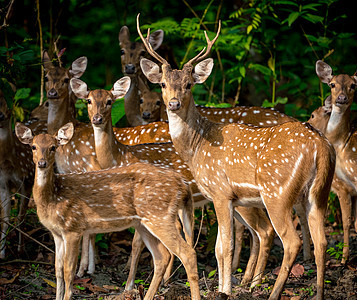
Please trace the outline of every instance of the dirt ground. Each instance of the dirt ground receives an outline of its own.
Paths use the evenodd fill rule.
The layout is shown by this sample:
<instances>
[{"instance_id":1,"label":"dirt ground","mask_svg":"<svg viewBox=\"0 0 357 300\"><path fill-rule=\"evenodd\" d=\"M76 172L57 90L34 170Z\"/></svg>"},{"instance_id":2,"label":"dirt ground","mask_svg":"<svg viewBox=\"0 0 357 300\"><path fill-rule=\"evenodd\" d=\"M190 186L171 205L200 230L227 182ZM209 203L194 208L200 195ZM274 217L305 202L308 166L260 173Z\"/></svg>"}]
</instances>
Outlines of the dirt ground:
<instances>
[{"instance_id":1,"label":"dirt ground","mask_svg":"<svg viewBox=\"0 0 357 300\"><path fill-rule=\"evenodd\" d=\"M54 250L53 240L48 231L39 224L34 210L31 211L21 228L33 238L25 238L25 248L21 256L16 252L17 238L17 230L10 231L8 238L8 255L6 260L0 261L0 299L55 299L55 283L54 254L48 250L44 246ZM129 271L124 270L131 248L132 232L124 232L97 236L98 256L98 261L95 274L91 276L87 275L75 281L74 299L104 299L108 300L121 299L125 300L140 299L151 280L152 274L151 256L146 249L142 253L136 278L137 289L129 293L123 293L123 286ZM197 247L197 252L201 293L203 299L267 299L277 276L277 267L281 265L283 250L277 237L272 246L263 284L252 291L239 285L249 256L249 235L245 233L243 250L239 269L232 275L233 289L232 295L228 298L217 293L218 280L216 271L216 262L212 248L213 242L204 224ZM357 298L357 235L352 228L350 239L350 259L346 265L341 265L337 257L339 252L327 256L325 283L325 300L347 299L352 300ZM312 262L303 262L301 252L295 263L294 270L285 286L283 294L281 299L314 299L316 292L316 268ZM174 274L170 282L160 289L155 299L175 299L182 300L191 299L184 269L181 265ZM336 248L338 243L342 241L342 231L326 221L326 234L328 241L328 248ZM176 260L174 270L179 266L180 261ZM209 220L210 224L214 224L214 220Z\"/></svg>"}]
</instances>

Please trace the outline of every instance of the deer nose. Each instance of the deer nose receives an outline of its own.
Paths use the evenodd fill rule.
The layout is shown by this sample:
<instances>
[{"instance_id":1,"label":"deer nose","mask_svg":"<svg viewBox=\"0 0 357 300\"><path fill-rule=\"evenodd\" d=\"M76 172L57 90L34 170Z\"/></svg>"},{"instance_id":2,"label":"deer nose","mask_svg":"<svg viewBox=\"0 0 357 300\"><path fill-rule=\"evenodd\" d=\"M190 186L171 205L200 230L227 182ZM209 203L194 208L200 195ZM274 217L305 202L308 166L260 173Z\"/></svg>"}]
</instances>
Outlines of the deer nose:
<instances>
[{"instance_id":1,"label":"deer nose","mask_svg":"<svg viewBox=\"0 0 357 300\"><path fill-rule=\"evenodd\" d=\"M125 65L125 73L128 74L134 74L135 72L135 66L132 64L129 64Z\"/></svg>"},{"instance_id":2,"label":"deer nose","mask_svg":"<svg viewBox=\"0 0 357 300\"><path fill-rule=\"evenodd\" d=\"M95 116L94 114L92 121L94 125L99 125L103 123L103 119L101 115L100 114L96 114Z\"/></svg>"},{"instance_id":3,"label":"deer nose","mask_svg":"<svg viewBox=\"0 0 357 300\"><path fill-rule=\"evenodd\" d=\"M145 119L149 119L151 115L151 113L149 112L143 112L142 116L144 120Z\"/></svg>"},{"instance_id":4,"label":"deer nose","mask_svg":"<svg viewBox=\"0 0 357 300\"><path fill-rule=\"evenodd\" d=\"M48 163L44 160L40 160L39 162L38 160L38 167L41 168L46 168L47 164Z\"/></svg>"},{"instance_id":5,"label":"deer nose","mask_svg":"<svg viewBox=\"0 0 357 300\"><path fill-rule=\"evenodd\" d=\"M57 91L53 88L49 90L47 94L48 98L57 98L58 96L58 95Z\"/></svg>"},{"instance_id":6,"label":"deer nose","mask_svg":"<svg viewBox=\"0 0 357 300\"><path fill-rule=\"evenodd\" d=\"M168 104L169 109L173 111L178 110L181 106L181 102L176 98L172 98L169 102L169 106Z\"/></svg>"},{"instance_id":7,"label":"deer nose","mask_svg":"<svg viewBox=\"0 0 357 300\"><path fill-rule=\"evenodd\" d=\"M348 99L346 95L344 94L340 94L337 98L336 103L339 104L346 104L348 101Z\"/></svg>"}]
</instances>

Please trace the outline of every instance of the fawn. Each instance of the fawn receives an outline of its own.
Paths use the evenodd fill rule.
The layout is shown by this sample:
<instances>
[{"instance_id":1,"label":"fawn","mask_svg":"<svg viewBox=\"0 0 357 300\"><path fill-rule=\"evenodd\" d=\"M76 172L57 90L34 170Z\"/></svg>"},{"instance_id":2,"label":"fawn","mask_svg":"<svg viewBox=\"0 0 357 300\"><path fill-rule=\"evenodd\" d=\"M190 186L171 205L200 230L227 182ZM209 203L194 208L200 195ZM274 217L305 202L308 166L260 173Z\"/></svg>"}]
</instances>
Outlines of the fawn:
<instances>
[{"instance_id":1,"label":"fawn","mask_svg":"<svg viewBox=\"0 0 357 300\"><path fill-rule=\"evenodd\" d=\"M37 210L38 217L43 224L53 235L56 249L56 278L57 284L56 299L70 299L72 295L72 287L77 261L81 237L88 234L118 231L131 227L135 227L153 255L155 271L150 287L144 299L153 299L167 266L170 256L169 251L178 256L183 263L187 273L190 286L192 299L200 299L198 283L197 262L195 251L192 246L193 242L193 208L190 188L180 175L167 169L143 163L138 163L123 167L84 173L75 173L63 175L54 173L55 152L58 147L67 144L73 135L74 128L71 122L60 128L56 135L42 134L34 136L29 128L18 122L15 128L16 134L21 142L31 146L35 165L35 176L33 190L33 195ZM182 223L187 242L181 237L175 224L178 215Z\"/></svg>"}]
</instances>

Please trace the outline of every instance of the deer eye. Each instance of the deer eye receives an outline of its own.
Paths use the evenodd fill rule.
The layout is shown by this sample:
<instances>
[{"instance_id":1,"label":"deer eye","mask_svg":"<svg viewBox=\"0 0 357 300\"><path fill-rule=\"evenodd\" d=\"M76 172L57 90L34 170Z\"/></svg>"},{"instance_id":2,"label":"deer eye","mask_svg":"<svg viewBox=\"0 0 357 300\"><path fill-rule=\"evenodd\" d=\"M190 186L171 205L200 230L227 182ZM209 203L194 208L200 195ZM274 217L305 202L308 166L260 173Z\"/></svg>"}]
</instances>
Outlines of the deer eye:
<instances>
[{"instance_id":1,"label":"deer eye","mask_svg":"<svg viewBox=\"0 0 357 300\"><path fill-rule=\"evenodd\" d=\"M146 55L146 51L141 51L140 56L145 56Z\"/></svg>"},{"instance_id":2,"label":"deer eye","mask_svg":"<svg viewBox=\"0 0 357 300\"><path fill-rule=\"evenodd\" d=\"M350 89L354 90L356 87L356 85L355 84L351 84L351 85Z\"/></svg>"},{"instance_id":3,"label":"deer eye","mask_svg":"<svg viewBox=\"0 0 357 300\"><path fill-rule=\"evenodd\" d=\"M161 87L164 88L166 87L166 84L165 83L161 83Z\"/></svg>"},{"instance_id":4,"label":"deer eye","mask_svg":"<svg viewBox=\"0 0 357 300\"><path fill-rule=\"evenodd\" d=\"M334 82L333 84L332 82L330 85L331 88L334 88L335 86Z\"/></svg>"},{"instance_id":5,"label":"deer eye","mask_svg":"<svg viewBox=\"0 0 357 300\"><path fill-rule=\"evenodd\" d=\"M186 89L191 89L192 85L193 84L189 83L186 85Z\"/></svg>"},{"instance_id":6,"label":"deer eye","mask_svg":"<svg viewBox=\"0 0 357 300\"><path fill-rule=\"evenodd\" d=\"M91 104L91 99L88 99L86 100L88 104Z\"/></svg>"},{"instance_id":7,"label":"deer eye","mask_svg":"<svg viewBox=\"0 0 357 300\"><path fill-rule=\"evenodd\" d=\"M44 82L48 82L49 80L47 76L44 77Z\"/></svg>"},{"instance_id":8,"label":"deer eye","mask_svg":"<svg viewBox=\"0 0 357 300\"><path fill-rule=\"evenodd\" d=\"M313 113L311 116L312 120L315 116Z\"/></svg>"},{"instance_id":9,"label":"deer eye","mask_svg":"<svg viewBox=\"0 0 357 300\"><path fill-rule=\"evenodd\" d=\"M65 78L64 81L64 83L68 83L69 82L69 78Z\"/></svg>"},{"instance_id":10,"label":"deer eye","mask_svg":"<svg viewBox=\"0 0 357 300\"><path fill-rule=\"evenodd\" d=\"M140 99L139 102L141 104L143 104L144 100L143 102L143 99Z\"/></svg>"},{"instance_id":11,"label":"deer eye","mask_svg":"<svg viewBox=\"0 0 357 300\"><path fill-rule=\"evenodd\" d=\"M56 148L55 146L51 146L50 149L51 152L53 152L57 149Z\"/></svg>"},{"instance_id":12,"label":"deer eye","mask_svg":"<svg viewBox=\"0 0 357 300\"><path fill-rule=\"evenodd\" d=\"M107 100L107 104L105 105L110 106L111 106L112 102L112 100Z\"/></svg>"},{"instance_id":13,"label":"deer eye","mask_svg":"<svg viewBox=\"0 0 357 300\"><path fill-rule=\"evenodd\" d=\"M121 50L121 55L124 55L125 53L125 52L122 48Z\"/></svg>"},{"instance_id":14,"label":"deer eye","mask_svg":"<svg viewBox=\"0 0 357 300\"><path fill-rule=\"evenodd\" d=\"M34 145L33 144L31 148L33 149L31 150L36 150L36 146Z\"/></svg>"},{"instance_id":15,"label":"deer eye","mask_svg":"<svg viewBox=\"0 0 357 300\"><path fill-rule=\"evenodd\" d=\"M161 105L161 101L158 100L156 103L157 106L160 106Z\"/></svg>"}]
</instances>

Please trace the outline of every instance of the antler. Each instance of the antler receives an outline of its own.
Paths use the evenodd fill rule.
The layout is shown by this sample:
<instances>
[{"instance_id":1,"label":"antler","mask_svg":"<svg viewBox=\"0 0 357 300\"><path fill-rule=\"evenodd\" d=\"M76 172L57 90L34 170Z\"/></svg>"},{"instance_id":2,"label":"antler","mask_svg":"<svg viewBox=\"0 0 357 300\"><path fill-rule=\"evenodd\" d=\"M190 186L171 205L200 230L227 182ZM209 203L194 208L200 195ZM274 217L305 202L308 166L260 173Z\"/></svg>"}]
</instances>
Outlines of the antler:
<instances>
[{"instance_id":1,"label":"antler","mask_svg":"<svg viewBox=\"0 0 357 300\"><path fill-rule=\"evenodd\" d=\"M197 55L185 64L186 65L192 65L206 58L209 54L213 45L217 39L219 35L221 28L221 20L219 20L219 23L217 33L215 37L212 41L209 39L206 31L204 31L207 43L207 50L205 46L202 51ZM206 49L206 51L203 55L203 53Z\"/></svg>"},{"instance_id":2,"label":"antler","mask_svg":"<svg viewBox=\"0 0 357 300\"><path fill-rule=\"evenodd\" d=\"M146 40L143 36L140 30L139 21L140 12L137 16L137 30L141 39L143 42L145 47L150 55L154 57L156 59L163 64L168 65L170 64L154 50L149 42L150 34L150 27L148 30Z\"/></svg>"}]
</instances>

